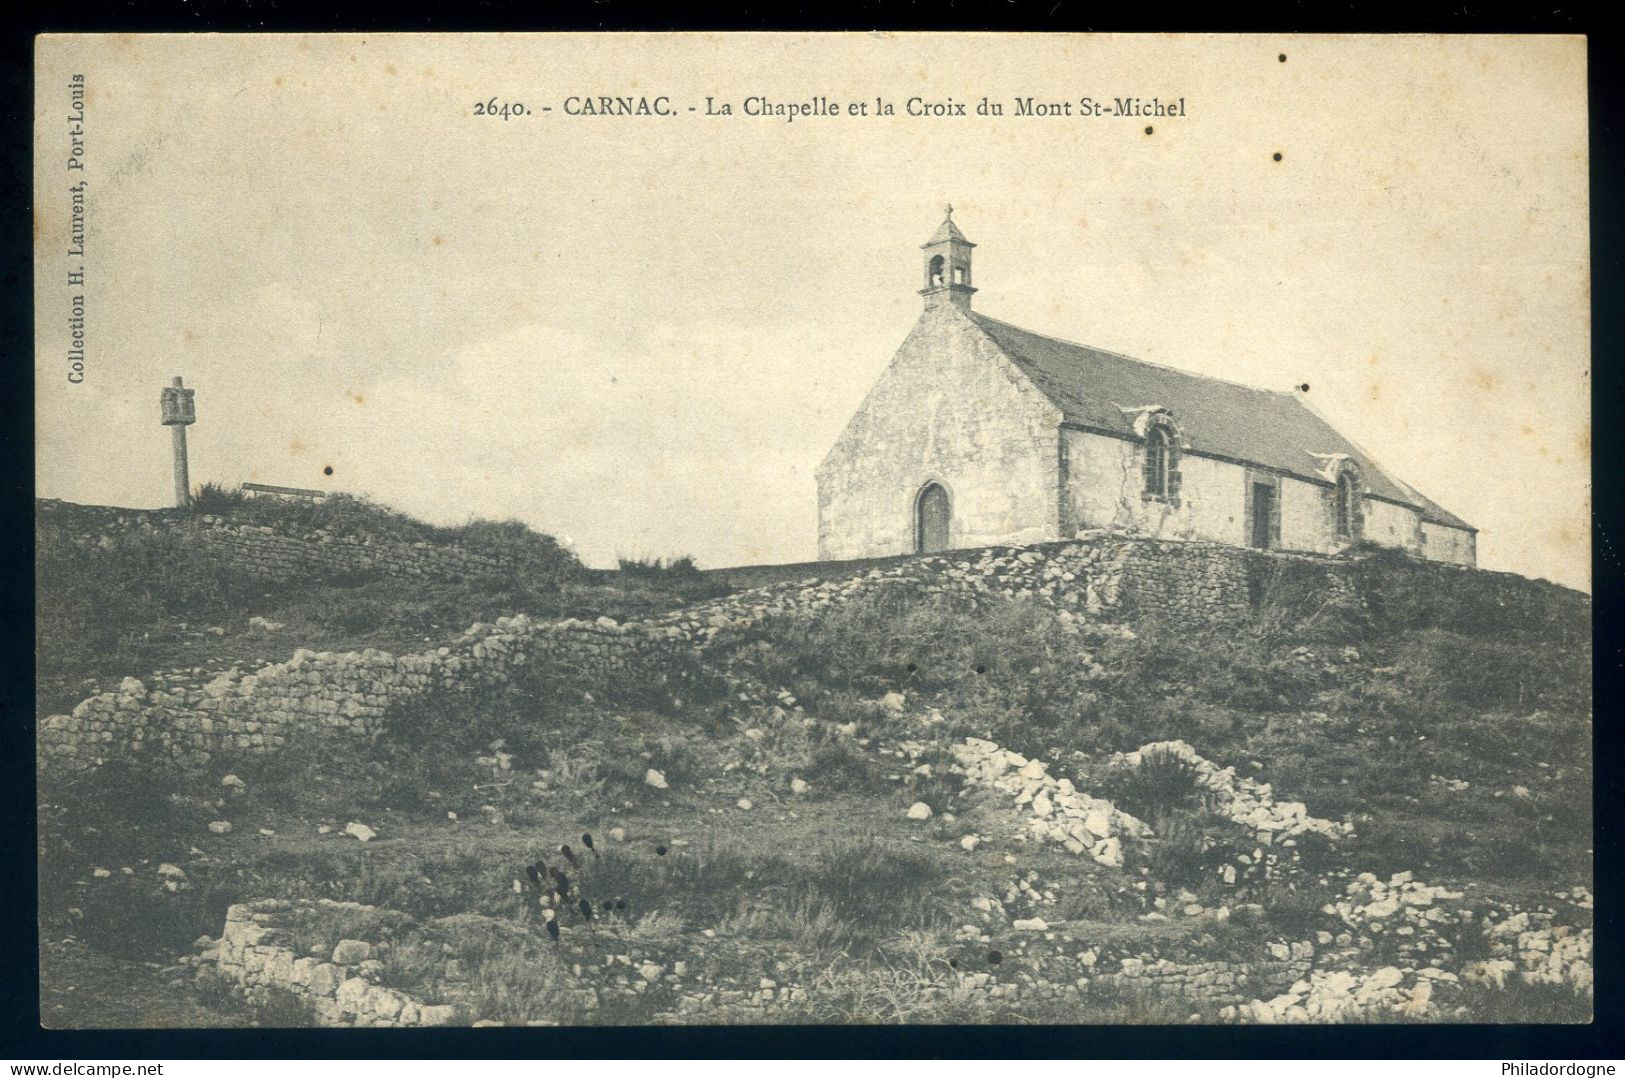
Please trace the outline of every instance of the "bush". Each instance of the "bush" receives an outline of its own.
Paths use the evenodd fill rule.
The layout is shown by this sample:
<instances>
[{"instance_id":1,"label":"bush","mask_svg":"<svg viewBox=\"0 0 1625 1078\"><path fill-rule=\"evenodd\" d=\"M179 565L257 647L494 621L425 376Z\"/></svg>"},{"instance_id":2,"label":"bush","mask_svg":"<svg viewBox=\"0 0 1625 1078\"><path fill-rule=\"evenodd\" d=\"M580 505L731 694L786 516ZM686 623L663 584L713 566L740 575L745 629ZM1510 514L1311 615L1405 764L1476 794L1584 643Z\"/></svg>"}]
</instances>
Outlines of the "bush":
<instances>
[{"instance_id":1,"label":"bush","mask_svg":"<svg viewBox=\"0 0 1625 1078\"><path fill-rule=\"evenodd\" d=\"M619 571L626 575L645 579L677 578L684 579L693 579L702 576L694 557L687 555L663 559L658 557L650 558L635 558L619 557L618 562Z\"/></svg>"},{"instance_id":2,"label":"bush","mask_svg":"<svg viewBox=\"0 0 1625 1078\"><path fill-rule=\"evenodd\" d=\"M1166 749L1155 749L1142 754L1138 766L1120 764L1108 770L1098 781L1099 795L1115 803L1120 809L1149 822L1156 828L1159 821L1165 821L1177 814L1189 814L1201 808L1201 787L1196 769L1192 763Z\"/></svg>"},{"instance_id":3,"label":"bush","mask_svg":"<svg viewBox=\"0 0 1625 1078\"><path fill-rule=\"evenodd\" d=\"M239 510L248 499L241 487L230 487L210 481L205 483L194 491L190 508L194 513L202 515L226 515Z\"/></svg>"}]
</instances>

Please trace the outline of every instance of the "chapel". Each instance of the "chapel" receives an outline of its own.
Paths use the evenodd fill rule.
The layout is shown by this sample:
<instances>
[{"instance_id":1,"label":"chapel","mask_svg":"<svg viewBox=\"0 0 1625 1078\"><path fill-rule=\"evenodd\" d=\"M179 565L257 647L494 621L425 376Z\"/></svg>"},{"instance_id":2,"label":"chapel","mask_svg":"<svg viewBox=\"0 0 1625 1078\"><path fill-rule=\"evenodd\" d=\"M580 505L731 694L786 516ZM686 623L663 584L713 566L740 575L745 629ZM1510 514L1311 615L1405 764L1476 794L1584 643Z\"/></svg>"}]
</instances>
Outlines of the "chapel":
<instances>
[{"instance_id":1,"label":"chapel","mask_svg":"<svg viewBox=\"0 0 1625 1078\"><path fill-rule=\"evenodd\" d=\"M1470 566L1476 561L1476 529L1390 474L1310 406L1305 392L1264 390L1137 359L1023 329L973 310L972 243L953 220L951 208L922 251L924 311L817 470L819 558L844 559L1065 539L1101 530L1166 538L1205 540L1275 550L1336 554L1361 541L1402 549L1418 556Z\"/></svg>"}]
</instances>

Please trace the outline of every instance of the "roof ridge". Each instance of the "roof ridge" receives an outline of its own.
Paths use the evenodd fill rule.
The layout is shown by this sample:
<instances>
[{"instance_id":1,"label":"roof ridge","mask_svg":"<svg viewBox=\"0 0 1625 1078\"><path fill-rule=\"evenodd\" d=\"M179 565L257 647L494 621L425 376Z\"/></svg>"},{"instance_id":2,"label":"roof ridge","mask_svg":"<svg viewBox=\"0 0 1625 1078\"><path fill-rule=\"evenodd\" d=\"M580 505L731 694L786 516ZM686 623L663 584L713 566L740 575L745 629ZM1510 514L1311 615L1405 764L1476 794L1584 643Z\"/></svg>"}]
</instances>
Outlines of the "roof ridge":
<instances>
[{"instance_id":1,"label":"roof ridge","mask_svg":"<svg viewBox=\"0 0 1625 1078\"><path fill-rule=\"evenodd\" d=\"M1130 362L1165 370L1188 377L1214 381L1250 391L1297 399L1290 391L1269 389L1248 383L1148 360L1085 343L1038 332L1001 320L977 311L969 311L972 318L989 321L1014 330L1071 347L1085 349Z\"/></svg>"}]
</instances>

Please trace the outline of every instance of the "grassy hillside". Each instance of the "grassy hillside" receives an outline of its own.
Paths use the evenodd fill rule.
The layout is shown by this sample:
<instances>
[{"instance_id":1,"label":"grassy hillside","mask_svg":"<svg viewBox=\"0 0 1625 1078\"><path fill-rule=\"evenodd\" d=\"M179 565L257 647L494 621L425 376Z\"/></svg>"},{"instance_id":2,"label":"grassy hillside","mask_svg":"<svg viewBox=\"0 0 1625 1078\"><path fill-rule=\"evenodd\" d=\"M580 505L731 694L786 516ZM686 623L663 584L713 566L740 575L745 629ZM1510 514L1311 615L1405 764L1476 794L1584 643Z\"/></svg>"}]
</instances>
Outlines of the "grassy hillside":
<instances>
[{"instance_id":1,"label":"grassy hillside","mask_svg":"<svg viewBox=\"0 0 1625 1078\"><path fill-rule=\"evenodd\" d=\"M519 523L477 520L458 527L433 526L362 498L337 495L313 502L249 497L210 486L201 491L192 512L238 523L273 526L295 536L314 533L450 545L505 555L520 570L449 581L401 578L375 571L290 583L255 579L224 563L178 529L127 533L101 545L82 547L47 532L37 536L37 673L40 714L64 709L127 676L142 678L153 671L198 667L209 671L286 659L294 649L345 650L375 647L394 652L421 650L478 621L522 612L540 617L626 617L665 609L729 590L689 569L635 563L627 572L591 571L554 540ZM283 627L275 631L249 624L256 617Z\"/></svg>"},{"instance_id":2,"label":"grassy hillside","mask_svg":"<svg viewBox=\"0 0 1625 1078\"><path fill-rule=\"evenodd\" d=\"M41 789L42 938L53 941L43 956L47 1021L90 1025L225 1013L273 1024L309 1021L292 1003L245 1011L181 958L197 937L218 935L229 904L267 897L349 899L377 909L298 928L306 953L325 954L342 937L375 944L377 982L498 1022L1221 1021L1222 1007L1129 990L1101 973L1121 961L1255 964L1297 940L1358 969L1417 970L1448 949L1447 970L1491 955L1486 931L1514 909L1543 911L1564 934L1588 929L1591 874L1590 643L1583 601L1554 587L1546 604L1510 616L1491 588L1427 583L1394 558L1366 563L1366 612L1334 615L1285 593L1241 630L1083 624L1026 599L966 604L891 593L771 622L705 659L682 659L681 697L630 684L609 695L582 693L567 670L540 664L501 691L425 701L397 712L374 745L310 739L275 756L218 761L207 775L176 776L131 764ZM1009 799L970 783L951 750L969 736L994 741L1153 824L1156 839L1127 845L1119 867L1031 839ZM1131 768L1116 755L1172 738L1352 831L1332 841L1309 833L1271 848L1211 805L1187 765L1158 757ZM1328 911L1360 889L1359 873L1404 874L1460 891L1462 915L1415 935L1351 925ZM1586 1020L1591 999L1566 986L1512 983L1500 990L1461 982L1430 1020ZM593 916L560 910L561 940L549 939L525 868L539 858L564 871ZM98 962L159 964L140 994L86 972ZM308 597L298 633L333 633L350 604ZM352 594L392 608L406 598L374 580ZM557 610L592 591L564 581ZM648 603L677 601L654 573ZM378 832L364 844L343 832L352 820Z\"/></svg>"}]
</instances>

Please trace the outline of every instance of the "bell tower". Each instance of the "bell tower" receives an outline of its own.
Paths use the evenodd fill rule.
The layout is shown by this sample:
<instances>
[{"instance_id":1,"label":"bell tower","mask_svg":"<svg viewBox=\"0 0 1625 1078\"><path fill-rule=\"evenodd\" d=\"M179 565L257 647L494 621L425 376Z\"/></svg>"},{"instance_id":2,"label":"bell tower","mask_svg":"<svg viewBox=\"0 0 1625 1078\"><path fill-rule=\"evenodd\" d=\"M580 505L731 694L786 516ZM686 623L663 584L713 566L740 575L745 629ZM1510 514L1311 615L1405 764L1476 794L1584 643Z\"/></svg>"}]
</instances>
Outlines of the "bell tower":
<instances>
[{"instance_id":1,"label":"bell tower","mask_svg":"<svg viewBox=\"0 0 1625 1078\"><path fill-rule=\"evenodd\" d=\"M951 303L965 309L970 309L972 295L976 290L972 285L972 250L976 245L967 239L952 220L953 207L948 205L944 220L930 240L921 246L924 253L924 286L920 291L928 310L945 303Z\"/></svg>"}]
</instances>

